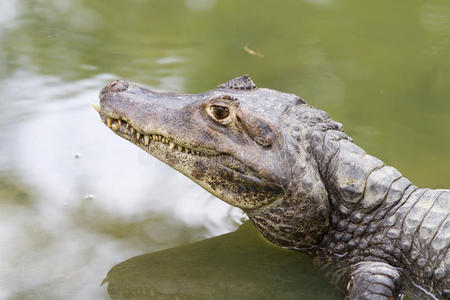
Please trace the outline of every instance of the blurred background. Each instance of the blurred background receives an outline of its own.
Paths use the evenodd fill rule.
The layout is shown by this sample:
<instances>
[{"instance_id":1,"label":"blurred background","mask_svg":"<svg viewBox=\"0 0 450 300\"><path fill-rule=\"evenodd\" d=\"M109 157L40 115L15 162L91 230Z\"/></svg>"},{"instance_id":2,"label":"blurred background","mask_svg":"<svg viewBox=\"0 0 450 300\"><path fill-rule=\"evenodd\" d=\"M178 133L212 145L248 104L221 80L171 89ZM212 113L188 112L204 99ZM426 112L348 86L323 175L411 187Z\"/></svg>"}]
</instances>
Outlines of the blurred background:
<instances>
[{"instance_id":1,"label":"blurred background","mask_svg":"<svg viewBox=\"0 0 450 300\"><path fill-rule=\"evenodd\" d=\"M248 73L257 85L297 94L313 105L325 110L336 120L344 124L347 133L367 152L396 167L416 185L434 188L450 188L450 3L446 0L377 1L325 0L250 1L246 0L112 0L104 1L70 0L3 0L0 12L0 299L109 299L106 287L100 284L111 267L133 256L183 245L233 231L246 219L242 212L216 199L184 177L124 140L116 136L102 124L90 104L97 103L99 90L112 79L125 79L155 89L194 93L208 90L233 77Z\"/></svg>"}]
</instances>

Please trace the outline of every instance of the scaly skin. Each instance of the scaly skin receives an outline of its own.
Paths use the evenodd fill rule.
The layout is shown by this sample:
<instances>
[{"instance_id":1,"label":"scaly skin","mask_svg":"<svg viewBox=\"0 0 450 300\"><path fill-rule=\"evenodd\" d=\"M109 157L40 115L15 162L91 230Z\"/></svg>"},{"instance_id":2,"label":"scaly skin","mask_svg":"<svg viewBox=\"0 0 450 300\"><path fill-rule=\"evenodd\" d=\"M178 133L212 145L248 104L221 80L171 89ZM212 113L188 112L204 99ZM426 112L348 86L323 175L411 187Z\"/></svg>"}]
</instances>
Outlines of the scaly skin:
<instances>
[{"instance_id":1,"label":"scaly skin","mask_svg":"<svg viewBox=\"0 0 450 300\"><path fill-rule=\"evenodd\" d=\"M443 299L450 297L450 254L448 250L450 241L450 190L420 189L414 186L394 168L384 165L382 161L365 153L343 131L341 124L334 121L324 112L313 107L297 96L268 89L257 88L247 75L224 83L214 90L195 95L153 92L119 80L105 87L100 94L100 115L103 121L117 133L187 176L217 197L244 210L262 234L275 244L296 249L308 249L314 253L316 262L334 283L345 290L348 299L388 299L399 296L406 291L406 287L413 287L420 297Z\"/></svg>"}]
</instances>

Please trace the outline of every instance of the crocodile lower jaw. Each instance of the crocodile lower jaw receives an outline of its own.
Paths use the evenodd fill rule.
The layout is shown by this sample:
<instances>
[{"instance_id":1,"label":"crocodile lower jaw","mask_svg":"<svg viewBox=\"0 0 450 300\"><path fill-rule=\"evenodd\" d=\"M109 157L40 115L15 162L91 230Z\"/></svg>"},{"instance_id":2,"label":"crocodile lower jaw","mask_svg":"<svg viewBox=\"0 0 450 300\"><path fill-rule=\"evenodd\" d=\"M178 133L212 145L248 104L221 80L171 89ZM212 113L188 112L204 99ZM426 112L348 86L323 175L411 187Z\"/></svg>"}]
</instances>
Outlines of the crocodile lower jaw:
<instances>
[{"instance_id":1,"label":"crocodile lower jaw","mask_svg":"<svg viewBox=\"0 0 450 300\"><path fill-rule=\"evenodd\" d=\"M188 154L200 156L218 156L224 154L214 150L208 149L193 149L176 142L169 137L164 136L155 132L153 133L143 133L143 130L138 129L129 122L122 119L118 119L106 116L102 116L102 121L112 130L116 133L129 140L142 148L147 148L153 143L159 143L167 145L168 151L177 151Z\"/></svg>"}]
</instances>

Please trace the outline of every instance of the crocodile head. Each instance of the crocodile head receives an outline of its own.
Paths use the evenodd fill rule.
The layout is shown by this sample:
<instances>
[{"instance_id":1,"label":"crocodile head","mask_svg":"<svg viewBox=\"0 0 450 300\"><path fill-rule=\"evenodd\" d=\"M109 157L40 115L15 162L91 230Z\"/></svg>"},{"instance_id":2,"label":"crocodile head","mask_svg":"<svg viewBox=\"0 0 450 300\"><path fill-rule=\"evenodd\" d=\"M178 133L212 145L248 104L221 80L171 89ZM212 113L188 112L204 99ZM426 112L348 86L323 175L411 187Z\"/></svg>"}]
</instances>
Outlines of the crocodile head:
<instances>
[{"instance_id":1,"label":"crocodile head","mask_svg":"<svg viewBox=\"0 0 450 300\"><path fill-rule=\"evenodd\" d=\"M320 180L311 168L307 163L309 155L305 153L298 153L299 147L291 145L302 139L291 132L288 115L292 107L309 106L298 96L264 88L257 88L247 75L231 80L210 91L198 94L184 94L152 91L124 81L115 81L103 88L100 94L100 105L97 109L103 122L117 134L133 143L168 165L182 173L217 197L232 205L243 209L251 216L257 217L264 209L278 205L289 193L289 202L293 196L312 211L316 212L319 206L326 210L321 214L327 214L327 206L324 202L323 193L317 192L315 187ZM306 192L291 192L304 182L303 177L307 178ZM305 231L314 217L316 213L306 214ZM319 195L320 200L314 199L312 204L306 200L309 194ZM297 243L294 245L305 245L310 243ZM297 171L303 174L292 174ZM324 219L324 226L328 224Z\"/></svg>"}]
</instances>

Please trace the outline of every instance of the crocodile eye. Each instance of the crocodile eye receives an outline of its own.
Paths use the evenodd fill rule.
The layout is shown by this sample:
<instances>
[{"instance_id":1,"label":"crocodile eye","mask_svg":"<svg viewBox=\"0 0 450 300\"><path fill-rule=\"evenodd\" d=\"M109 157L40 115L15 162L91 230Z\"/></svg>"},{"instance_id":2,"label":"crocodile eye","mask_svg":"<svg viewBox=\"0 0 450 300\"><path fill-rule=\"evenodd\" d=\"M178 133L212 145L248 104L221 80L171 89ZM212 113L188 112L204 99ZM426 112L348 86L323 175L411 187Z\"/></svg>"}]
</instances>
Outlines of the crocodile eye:
<instances>
[{"instance_id":1,"label":"crocodile eye","mask_svg":"<svg viewBox=\"0 0 450 300\"><path fill-rule=\"evenodd\" d=\"M212 105L211 108L211 112L215 119L220 120L227 118L230 114L230 112L228 108L224 106L216 105Z\"/></svg>"}]
</instances>

